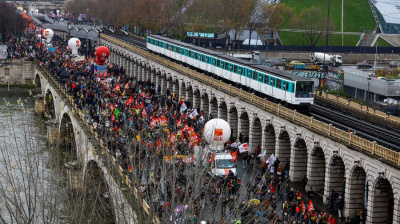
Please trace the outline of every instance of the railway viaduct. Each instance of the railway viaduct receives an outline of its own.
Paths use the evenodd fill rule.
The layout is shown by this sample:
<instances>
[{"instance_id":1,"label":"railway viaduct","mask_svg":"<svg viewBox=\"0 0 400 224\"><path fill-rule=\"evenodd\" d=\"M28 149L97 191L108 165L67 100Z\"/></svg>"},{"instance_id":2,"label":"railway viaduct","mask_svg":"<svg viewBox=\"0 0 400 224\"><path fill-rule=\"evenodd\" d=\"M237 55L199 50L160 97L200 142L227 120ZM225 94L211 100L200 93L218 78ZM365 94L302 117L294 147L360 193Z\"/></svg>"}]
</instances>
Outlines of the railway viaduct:
<instances>
[{"instance_id":1,"label":"railway viaduct","mask_svg":"<svg viewBox=\"0 0 400 224\"><path fill-rule=\"evenodd\" d=\"M360 138L351 133L344 132L326 124L266 101L214 79L167 60L163 58L135 48L126 43L102 34L100 44L108 47L111 52L109 60L113 63L123 66L129 75L135 76L139 80L150 80L160 86L163 95L167 89L174 92L179 97L190 101L194 107L200 107L206 115L210 114L214 118L218 117L227 120L236 136L240 133L244 136L248 135L250 151L259 145L267 152L267 157L273 153L280 160L283 167L288 160L290 164L290 181L301 181L305 175L309 178L308 186L321 193L325 201L333 189L345 198L345 205L344 212L345 216L353 216L360 210L367 210L367 223L400 223L400 205L399 201L400 185L399 155L395 152Z\"/></svg>"},{"instance_id":2,"label":"railway viaduct","mask_svg":"<svg viewBox=\"0 0 400 224\"><path fill-rule=\"evenodd\" d=\"M290 181L301 181L305 175L309 179L307 187L311 187L325 198L334 190L345 198L344 216L354 216L359 210L367 211L367 223L400 223L400 185L399 154L376 144L360 138L353 134L345 132L301 114L265 100L177 64L129 45L111 37L102 35L100 44L108 47L111 52L109 60L113 63L123 66L129 75L134 76L139 80L151 80L161 87L162 95L168 90L175 92L178 97L187 99L193 106L202 108L204 114L225 119L230 124L234 135L248 135L250 151L259 145L267 152L267 157L272 154L279 158L283 168L287 160L290 164ZM125 188L132 189L128 181L121 185L127 178L117 166L122 180L116 180L106 163L99 150L107 150L103 143L92 130L86 130L87 124L83 113L78 110L61 86L38 69L35 81L41 87L46 108L52 108L58 133L70 127L76 146L73 161L77 161L83 167L75 172L84 178L88 168L98 170L100 182L107 183L117 220L128 218L130 223L134 222L133 205L127 200ZM149 207L144 201L139 204L149 211ZM128 193L137 194L134 188Z\"/></svg>"}]
</instances>

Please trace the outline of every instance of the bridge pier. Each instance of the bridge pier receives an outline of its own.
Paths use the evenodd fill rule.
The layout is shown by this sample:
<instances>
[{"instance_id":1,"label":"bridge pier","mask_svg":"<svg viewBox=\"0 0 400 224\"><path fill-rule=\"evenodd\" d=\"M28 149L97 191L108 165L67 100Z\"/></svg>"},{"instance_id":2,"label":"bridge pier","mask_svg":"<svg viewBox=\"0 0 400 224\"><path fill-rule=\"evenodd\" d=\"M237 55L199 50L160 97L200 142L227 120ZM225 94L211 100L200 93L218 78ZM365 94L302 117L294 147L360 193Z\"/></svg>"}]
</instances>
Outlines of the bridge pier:
<instances>
[{"instance_id":1,"label":"bridge pier","mask_svg":"<svg viewBox=\"0 0 400 224\"><path fill-rule=\"evenodd\" d=\"M200 107L200 110L204 109L202 108L201 107L201 96L199 91L197 87L196 86L194 91L193 98L193 107L196 108ZM199 111L198 111L199 113L201 112Z\"/></svg>"},{"instance_id":2,"label":"bridge pier","mask_svg":"<svg viewBox=\"0 0 400 224\"><path fill-rule=\"evenodd\" d=\"M65 167L67 175L68 185L68 191L72 193L73 194L78 194L82 193L83 189L84 178L83 177L83 171L82 167L79 163L79 162L75 160L76 161L72 161L65 163Z\"/></svg>"},{"instance_id":3,"label":"bridge pier","mask_svg":"<svg viewBox=\"0 0 400 224\"><path fill-rule=\"evenodd\" d=\"M44 99L43 95L37 95L35 98L35 100L34 111L36 115L43 115L45 111L45 108Z\"/></svg>"},{"instance_id":4,"label":"bridge pier","mask_svg":"<svg viewBox=\"0 0 400 224\"><path fill-rule=\"evenodd\" d=\"M59 135L59 131L58 129L59 125L54 119L46 122L47 126L47 142L49 146L56 146L58 145Z\"/></svg>"},{"instance_id":5,"label":"bridge pier","mask_svg":"<svg viewBox=\"0 0 400 224\"><path fill-rule=\"evenodd\" d=\"M228 122L232 130L232 136L235 141L238 135L238 115L236 107L231 107L228 113Z\"/></svg>"},{"instance_id":6,"label":"bridge pier","mask_svg":"<svg viewBox=\"0 0 400 224\"><path fill-rule=\"evenodd\" d=\"M191 86L189 85L186 89L186 95L185 93L187 101L189 101L191 105L192 108L196 108L193 103L193 91Z\"/></svg>"}]
</instances>

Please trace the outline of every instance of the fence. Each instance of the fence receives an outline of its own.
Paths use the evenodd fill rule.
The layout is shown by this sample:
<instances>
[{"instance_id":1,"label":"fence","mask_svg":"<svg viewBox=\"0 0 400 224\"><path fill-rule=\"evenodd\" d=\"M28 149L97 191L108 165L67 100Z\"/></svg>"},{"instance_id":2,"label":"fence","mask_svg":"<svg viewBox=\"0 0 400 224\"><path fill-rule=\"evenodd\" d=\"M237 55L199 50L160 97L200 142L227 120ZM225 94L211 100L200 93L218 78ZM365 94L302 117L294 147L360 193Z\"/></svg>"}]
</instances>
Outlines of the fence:
<instances>
[{"instance_id":1,"label":"fence","mask_svg":"<svg viewBox=\"0 0 400 224\"><path fill-rule=\"evenodd\" d=\"M400 158L399 153L385 147L376 144L376 141L372 142L357 136L353 135L353 133L344 131L323 122L315 120L311 117L302 114L290 109L283 107L279 104L276 104L225 83L204 75L181 65L177 64L166 59L135 47L125 42L109 36L101 34L101 39L106 40L113 44L121 46L146 58L160 64L177 71L182 74L214 87L219 90L223 91L233 96L238 97L242 100L250 103L262 109L277 115L287 120L292 121L315 132L323 134L333 139L343 142L348 145L362 149L362 150L381 157L400 166Z\"/></svg>"}]
</instances>

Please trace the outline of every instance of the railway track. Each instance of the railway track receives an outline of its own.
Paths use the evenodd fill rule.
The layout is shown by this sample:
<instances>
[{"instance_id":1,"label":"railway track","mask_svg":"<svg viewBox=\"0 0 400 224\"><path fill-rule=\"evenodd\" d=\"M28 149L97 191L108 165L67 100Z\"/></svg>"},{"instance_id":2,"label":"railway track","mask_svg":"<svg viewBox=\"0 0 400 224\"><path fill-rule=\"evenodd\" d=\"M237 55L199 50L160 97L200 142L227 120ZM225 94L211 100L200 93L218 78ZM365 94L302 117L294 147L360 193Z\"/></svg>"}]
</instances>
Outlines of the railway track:
<instances>
[{"instance_id":1,"label":"railway track","mask_svg":"<svg viewBox=\"0 0 400 224\"><path fill-rule=\"evenodd\" d=\"M386 147L398 152L400 151L400 147L398 144L398 139L400 139L400 134L377 124L373 124L363 120L335 111L330 108L315 104L311 106L309 114L316 119L332 125L338 128L346 131L350 129L352 131L357 135L363 138L367 139L371 141L375 141L379 144ZM142 39L135 37L116 32L115 33L109 32L104 33L108 35L121 40L137 47L147 50L146 46L146 42Z\"/></svg>"}]
</instances>

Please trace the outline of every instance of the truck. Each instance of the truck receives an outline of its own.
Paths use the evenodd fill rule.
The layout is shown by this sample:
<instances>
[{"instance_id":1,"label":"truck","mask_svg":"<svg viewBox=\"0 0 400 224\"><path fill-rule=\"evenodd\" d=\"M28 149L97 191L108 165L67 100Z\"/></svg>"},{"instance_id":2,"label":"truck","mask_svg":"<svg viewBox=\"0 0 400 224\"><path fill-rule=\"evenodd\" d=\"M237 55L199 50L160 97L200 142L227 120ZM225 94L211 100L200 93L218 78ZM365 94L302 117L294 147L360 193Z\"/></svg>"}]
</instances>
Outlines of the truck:
<instances>
[{"instance_id":1,"label":"truck","mask_svg":"<svg viewBox=\"0 0 400 224\"><path fill-rule=\"evenodd\" d=\"M311 62L316 63L320 63L324 64L327 63L335 67L342 65L342 57L339 55L331 55L319 52L314 52L310 54L310 56Z\"/></svg>"},{"instance_id":2,"label":"truck","mask_svg":"<svg viewBox=\"0 0 400 224\"><path fill-rule=\"evenodd\" d=\"M212 164L211 163L212 168L211 173L213 176L224 177L228 176L230 170L231 171L232 171L235 177L236 175L237 177L236 164L236 163L232 161L233 157L232 156L229 152L220 152L222 153L217 153L215 154L215 158Z\"/></svg>"}]
</instances>

